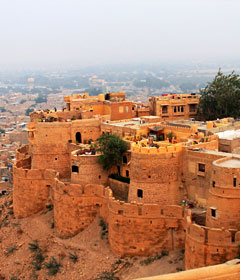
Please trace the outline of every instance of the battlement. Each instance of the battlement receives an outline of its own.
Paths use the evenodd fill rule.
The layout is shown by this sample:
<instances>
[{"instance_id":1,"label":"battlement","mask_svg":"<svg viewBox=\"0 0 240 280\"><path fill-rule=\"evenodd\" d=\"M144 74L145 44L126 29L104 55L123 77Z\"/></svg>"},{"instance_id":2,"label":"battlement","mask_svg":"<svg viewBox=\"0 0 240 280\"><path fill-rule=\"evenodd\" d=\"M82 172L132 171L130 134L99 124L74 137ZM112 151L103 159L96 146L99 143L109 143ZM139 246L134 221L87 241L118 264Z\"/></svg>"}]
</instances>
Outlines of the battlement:
<instances>
[{"instance_id":1,"label":"battlement","mask_svg":"<svg viewBox=\"0 0 240 280\"><path fill-rule=\"evenodd\" d=\"M172 249L173 242L169 239L169 230L175 230L177 233L170 238L174 238L174 243L177 248L183 248L184 244L183 221L183 207L174 205L161 206L157 204L147 204L131 202L127 203L114 198L113 194L110 188L95 184L82 185L63 182L56 178L54 190L54 212L55 224L58 231L62 236L71 236L86 228L93 220L98 212L109 225L109 240L111 248L116 254L121 256L128 255L146 255L150 253L159 252L163 249ZM156 246L152 246L153 239L152 234L156 237L154 240ZM151 226L152 230L150 235L147 225Z\"/></svg>"},{"instance_id":2,"label":"battlement","mask_svg":"<svg viewBox=\"0 0 240 280\"><path fill-rule=\"evenodd\" d=\"M131 146L131 150L132 152L148 154L155 154L170 153L181 152L182 150L182 145L181 143L170 145L172 144L166 144L164 145L160 143L162 142L154 142L154 143L162 145L157 148L158 147L145 147L140 144L144 144L146 146L148 145L146 140L142 140L144 141L140 141L137 143L132 143Z\"/></svg>"},{"instance_id":3,"label":"battlement","mask_svg":"<svg viewBox=\"0 0 240 280\"><path fill-rule=\"evenodd\" d=\"M201 267L215 264L224 262L228 260L232 259L237 256L238 252L238 247L240 244L240 231L237 231L237 229L213 228L196 224L192 221L191 214L188 213L188 215L186 218L186 246L185 263L187 269Z\"/></svg>"},{"instance_id":4,"label":"battlement","mask_svg":"<svg viewBox=\"0 0 240 280\"><path fill-rule=\"evenodd\" d=\"M217 228L212 228L205 226L199 225L193 222L191 217L190 215L188 219L187 217L187 234L193 239L197 242L201 243L202 244L208 245L225 246L236 247L236 244L240 244L240 231L237 231L237 229L233 229Z\"/></svg>"},{"instance_id":5,"label":"battlement","mask_svg":"<svg viewBox=\"0 0 240 280\"><path fill-rule=\"evenodd\" d=\"M53 186L55 178L58 178L59 174L55 170L45 169L26 169L26 162L30 158L20 160L14 165L13 169L14 181L13 204L14 211L15 217L26 217L43 210L46 206L50 197L50 187Z\"/></svg>"}]
</instances>

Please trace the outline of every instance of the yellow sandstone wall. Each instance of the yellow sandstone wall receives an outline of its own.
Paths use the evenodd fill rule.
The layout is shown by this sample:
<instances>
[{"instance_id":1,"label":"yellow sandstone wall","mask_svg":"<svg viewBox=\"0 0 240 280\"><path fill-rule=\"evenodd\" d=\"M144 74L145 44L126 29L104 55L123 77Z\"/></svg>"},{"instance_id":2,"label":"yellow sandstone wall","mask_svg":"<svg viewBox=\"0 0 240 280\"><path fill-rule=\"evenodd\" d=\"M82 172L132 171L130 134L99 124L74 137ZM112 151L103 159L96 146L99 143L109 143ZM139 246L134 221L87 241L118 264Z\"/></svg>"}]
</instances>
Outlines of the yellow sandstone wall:
<instances>
[{"instance_id":1,"label":"yellow sandstone wall","mask_svg":"<svg viewBox=\"0 0 240 280\"><path fill-rule=\"evenodd\" d=\"M77 155L76 153L72 155L72 165L77 166L78 166L78 172L71 172L71 182L74 184L79 184L84 186L87 184L96 184L107 185L108 181L108 173L102 169L102 166L97 163L97 158L98 160L99 155Z\"/></svg>"},{"instance_id":2,"label":"yellow sandstone wall","mask_svg":"<svg viewBox=\"0 0 240 280\"><path fill-rule=\"evenodd\" d=\"M85 120L78 120L70 122L38 122L34 124L34 136L31 142L32 164L32 169L52 169L57 171L60 173L60 177L65 178L69 178L71 174L70 169L70 157L68 148L68 144L69 140L76 143L76 133L79 132L81 133L81 137L82 143L91 139L96 140L100 135L100 121L97 119L89 119Z\"/></svg>"},{"instance_id":3,"label":"yellow sandstone wall","mask_svg":"<svg viewBox=\"0 0 240 280\"><path fill-rule=\"evenodd\" d=\"M235 158L227 157L225 158L219 159L213 162L213 166L211 182L211 186L209 192L209 196L207 204L207 212L206 225L210 227L215 227L219 228L223 227L227 228L240 230L240 221L239 217L240 209L240 168L238 168L238 165L234 167L234 163L229 165L229 167L220 166L222 164L232 162L240 163L240 158ZM213 217L211 211L212 208L214 208L216 212L216 217ZM235 186L234 183L234 178L235 180Z\"/></svg>"},{"instance_id":4,"label":"yellow sandstone wall","mask_svg":"<svg viewBox=\"0 0 240 280\"><path fill-rule=\"evenodd\" d=\"M222 228L212 228L198 225L192 222L190 212L187 218L186 229L185 256L185 265L186 269L189 269L207 266L222 263L228 260L230 260L238 256L238 246L240 243L240 231L233 231Z\"/></svg>"},{"instance_id":5,"label":"yellow sandstone wall","mask_svg":"<svg viewBox=\"0 0 240 280\"><path fill-rule=\"evenodd\" d=\"M163 249L170 250L177 248L184 248L183 209L179 206L168 206L162 207L158 205L147 205L127 203L117 200L112 196L112 192L109 188L99 185L90 184L83 187L77 184L64 183L56 180L56 185L54 189L54 214L55 226L61 236L65 237L74 235L86 228L94 219L98 212L109 225L109 241L112 251L119 256L134 255L147 255L162 251Z\"/></svg>"},{"instance_id":6,"label":"yellow sandstone wall","mask_svg":"<svg viewBox=\"0 0 240 280\"><path fill-rule=\"evenodd\" d=\"M53 186L55 179L57 175L57 172L48 169L44 170L30 169L24 169L24 160L20 160L13 168L13 174L14 178L13 185L13 205L14 213L15 217L20 218L26 217L38 212L45 208L49 198L49 193L51 186Z\"/></svg>"},{"instance_id":7,"label":"yellow sandstone wall","mask_svg":"<svg viewBox=\"0 0 240 280\"><path fill-rule=\"evenodd\" d=\"M181 180L182 146L180 145L156 148L140 147L132 145L131 162L130 168L131 178L128 200L144 203L157 203L160 205L179 204L183 196L183 190ZM138 190L141 189L143 193L143 198L138 197Z\"/></svg>"},{"instance_id":8,"label":"yellow sandstone wall","mask_svg":"<svg viewBox=\"0 0 240 280\"><path fill-rule=\"evenodd\" d=\"M56 180L56 184L54 188L54 220L55 226L60 236L66 237L75 235L86 228L94 219L99 211L101 215L106 221L107 219L106 203L105 192L109 192L109 190L100 185L90 185L82 186L78 184L63 183L63 182Z\"/></svg>"},{"instance_id":9,"label":"yellow sandstone wall","mask_svg":"<svg viewBox=\"0 0 240 280\"><path fill-rule=\"evenodd\" d=\"M108 220L109 226L109 242L112 250L116 255L123 256L149 255L160 252L163 250L170 250L178 248L184 249L184 246L183 211L181 206L168 206L162 207L158 205L124 203L113 198L109 200L109 216Z\"/></svg>"},{"instance_id":10,"label":"yellow sandstone wall","mask_svg":"<svg viewBox=\"0 0 240 280\"><path fill-rule=\"evenodd\" d=\"M213 169L212 165L213 161L222 157L222 155L218 154L204 153L200 151L196 151L186 150L184 153L183 176L183 181L184 187L186 191L187 198L191 200L195 200L200 206L207 207L207 201L211 182L212 170ZM198 172L198 164L205 164L205 172Z\"/></svg>"}]
</instances>

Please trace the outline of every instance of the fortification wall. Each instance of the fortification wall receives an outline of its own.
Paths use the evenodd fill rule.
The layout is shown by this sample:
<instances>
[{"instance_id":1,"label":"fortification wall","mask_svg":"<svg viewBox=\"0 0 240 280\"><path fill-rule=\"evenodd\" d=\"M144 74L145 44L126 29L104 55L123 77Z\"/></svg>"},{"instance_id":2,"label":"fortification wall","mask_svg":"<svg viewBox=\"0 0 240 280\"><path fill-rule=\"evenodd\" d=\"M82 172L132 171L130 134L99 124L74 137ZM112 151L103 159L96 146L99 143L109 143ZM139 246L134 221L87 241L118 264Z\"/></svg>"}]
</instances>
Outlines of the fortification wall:
<instances>
[{"instance_id":1,"label":"fortification wall","mask_svg":"<svg viewBox=\"0 0 240 280\"><path fill-rule=\"evenodd\" d=\"M56 184L54 188L54 218L55 226L60 236L65 237L72 236L80 232L86 228L90 224L91 224L99 211L104 220L108 220L107 201L108 194L106 193L112 192L108 189L104 188L104 186L98 185L90 185L83 186L76 184L64 183L56 179Z\"/></svg>"},{"instance_id":2,"label":"fortification wall","mask_svg":"<svg viewBox=\"0 0 240 280\"><path fill-rule=\"evenodd\" d=\"M51 169L55 170L59 172L61 178L69 178L71 174L70 169L70 157L68 147L68 141L77 142L76 134L80 133L80 142L84 142L90 139L95 140L100 136L100 123L98 119L90 119L88 120L78 120L70 122L38 122L34 124L34 132L33 137L31 141L32 165L32 169Z\"/></svg>"},{"instance_id":3,"label":"fortification wall","mask_svg":"<svg viewBox=\"0 0 240 280\"><path fill-rule=\"evenodd\" d=\"M17 163L13 168L13 205L14 213L15 217L20 218L26 217L38 212L45 208L49 198L49 192L50 186L53 186L54 180L57 176L57 172L48 169L44 170L30 169L25 169L25 161L29 159L24 159L17 162Z\"/></svg>"},{"instance_id":4,"label":"fortification wall","mask_svg":"<svg viewBox=\"0 0 240 280\"><path fill-rule=\"evenodd\" d=\"M26 157L29 153L29 145L25 145L20 148L16 150L16 161L20 160Z\"/></svg>"},{"instance_id":5,"label":"fortification wall","mask_svg":"<svg viewBox=\"0 0 240 280\"><path fill-rule=\"evenodd\" d=\"M129 185L128 183L120 182L120 181L109 178L109 186L113 193L113 196L116 198L120 200L127 201L128 197Z\"/></svg>"},{"instance_id":6,"label":"fortification wall","mask_svg":"<svg viewBox=\"0 0 240 280\"><path fill-rule=\"evenodd\" d=\"M79 155L78 156L76 152L72 152L72 166L74 166L78 168L78 172L72 169L71 176L71 182L74 184L79 184L84 186L88 184L96 184L107 185L108 181L108 174L104 169L103 171L102 166L97 163L97 160L100 155Z\"/></svg>"},{"instance_id":7,"label":"fortification wall","mask_svg":"<svg viewBox=\"0 0 240 280\"><path fill-rule=\"evenodd\" d=\"M213 265L225 262L234 258L238 255L238 246L240 243L240 232L235 230L220 229L216 228L210 228L205 226L201 226L193 223L192 222L190 213L187 218L186 229L185 256L185 265L186 269L189 269Z\"/></svg>"},{"instance_id":8,"label":"fortification wall","mask_svg":"<svg viewBox=\"0 0 240 280\"><path fill-rule=\"evenodd\" d=\"M161 252L163 250L170 250L178 248L184 249L184 238L183 215L182 207L178 206L168 206L162 207L156 204L142 204L126 203L110 198L109 201L109 216L108 220L109 226L109 242L112 250L116 255L123 256L149 255Z\"/></svg>"},{"instance_id":9,"label":"fortification wall","mask_svg":"<svg viewBox=\"0 0 240 280\"><path fill-rule=\"evenodd\" d=\"M71 122L53 122L49 123L39 122L35 124L35 134L31 148L32 156L32 169L51 169L55 170L59 173L62 178L70 178L70 160L67 143L70 138L71 140Z\"/></svg>"},{"instance_id":10,"label":"fortification wall","mask_svg":"<svg viewBox=\"0 0 240 280\"><path fill-rule=\"evenodd\" d=\"M112 192L109 188L99 185L90 184L83 187L77 184L64 183L56 179L56 185L54 189L54 214L55 226L61 236L65 237L74 235L86 228L94 219L99 212L109 226L109 240L111 248L115 254L120 256L133 255L147 255L166 250L171 250L175 248L184 248L184 234L183 211L181 206L168 206L162 207L158 205L154 205L127 203L117 200L112 196Z\"/></svg>"},{"instance_id":11,"label":"fortification wall","mask_svg":"<svg viewBox=\"0 0 240 280\"><path fill-rule=\"evenodd\" d=\"M155 148L140 147L132 145L131 163L130 168L131 178L128 201L134 201L144 203L157 203L161 205L168 205L179 204L183 197L183 190L181 180L182 147L179 145L165 147Z\"/></svg>"},{"instance_id":12,"label":"fortification wall","mask_svg":"<svg viewBox=\"0 0 240 280\"><path fill-rule=\"evenodd\" d=\"M206 224L210 227L215 227L219 228L223 227L228 228L234 228L240 230L240 219L239 221L240 206L240 158L234 158L229 157L225 158L219 159L213 162L212 176L211 181L211 187L209 191L209 197L208 202Z\"/></svg>"}]
</instances>

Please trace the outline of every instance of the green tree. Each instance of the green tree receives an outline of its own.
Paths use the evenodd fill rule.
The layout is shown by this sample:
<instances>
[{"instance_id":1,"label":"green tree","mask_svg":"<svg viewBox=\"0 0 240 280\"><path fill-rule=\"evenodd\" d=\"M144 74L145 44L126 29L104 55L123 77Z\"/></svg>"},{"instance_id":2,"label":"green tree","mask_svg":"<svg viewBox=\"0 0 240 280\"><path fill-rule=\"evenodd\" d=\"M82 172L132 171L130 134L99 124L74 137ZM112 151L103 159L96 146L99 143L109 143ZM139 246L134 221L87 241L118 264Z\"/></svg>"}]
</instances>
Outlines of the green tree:
<instances>
[{"instance_id":1,"label":"green tree","mask_svg":"<svg viewBox=\"0 0 240 280\"><path fill-rule=\"evenodd\" d=\"M25 115L28 116L29 116L30 113L34 111L34 109L33 108L29 108L25 111Z\"/></svg>"},{"instance_id":2,"label":"green tree","mask_svg":"<svg viewBox=\"0 0 240 280\"><path fill-rule=\"evenodd\" d=\"M102 153L98 159L98 163L102 166L104 170L109 170L111 167L116 165L122 162L122 155L127 151L128 147L126 142L124 141L118 136L114 134L112 135L103 134L97 139L98 143L98 149L96 149Z\"/></svg>"},{"instance_id":3,"label":"green tree","mask_svg":"<svg viewBox=\"0 0 240 280\"><path fill-rule=\"evenodd\" d=\"M4 107L0 107L0 112L6 112L6 109Z\"/></svg>"},{"instance_id":4,"label":"green tree","mask_svg":"<svg viewBox=\"0 0 240 280\"><path fill-rule=\"evenodd\" d=\"M208 83L204 89L200 90L201 96L198 109L198 117L202 120L213 120L218 118L231 117L236 118L240 116L240 76L232 72L231 74L225 75L221 72L220 68L213 81Z\"/></svg>"},{"instance_id":5,"label":"green tree","mask_svg":"<svg viewBox=\"0 0 240 280\"><path fill-rule=\"evenodd\" d=\"M20 102L20 104L22 104L26 102L27 100L26 99L22 99Z\"/></svg>"}]
</instances>

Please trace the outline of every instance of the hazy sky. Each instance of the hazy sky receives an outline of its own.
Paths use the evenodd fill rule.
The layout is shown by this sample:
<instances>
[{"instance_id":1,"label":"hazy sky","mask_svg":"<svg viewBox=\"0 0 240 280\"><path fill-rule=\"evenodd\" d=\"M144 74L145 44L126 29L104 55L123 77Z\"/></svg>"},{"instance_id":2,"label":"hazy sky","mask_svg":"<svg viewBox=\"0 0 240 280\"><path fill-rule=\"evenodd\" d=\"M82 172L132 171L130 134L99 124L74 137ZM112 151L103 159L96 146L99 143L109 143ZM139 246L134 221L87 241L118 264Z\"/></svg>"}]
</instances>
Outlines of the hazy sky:
<instances>
[{"instance_id":1,"label":"hazy sky","mask_svg":"<svg viewBox=\"0 0 240 280\"><path fill-rule=\"evenodd\" d=\"M142 62L168 60L201 60L229 58L236 60L240 58L240 0L235 0L0 0L0 67L7 64L40 64L73 63L78 65L136 62Z\"/></svg>"}]
</instances>

